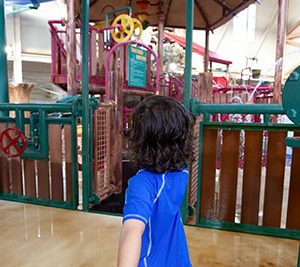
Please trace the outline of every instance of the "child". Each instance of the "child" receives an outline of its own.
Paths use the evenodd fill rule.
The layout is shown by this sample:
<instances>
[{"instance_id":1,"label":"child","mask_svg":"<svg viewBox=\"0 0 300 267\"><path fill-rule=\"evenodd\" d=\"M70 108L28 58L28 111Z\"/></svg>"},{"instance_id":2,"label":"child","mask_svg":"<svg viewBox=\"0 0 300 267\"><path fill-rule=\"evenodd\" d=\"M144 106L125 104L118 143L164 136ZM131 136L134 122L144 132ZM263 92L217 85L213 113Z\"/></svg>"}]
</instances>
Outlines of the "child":
<instances>
[{"instance_id":1,"label":"child","mask_svg":"<svg viewBox=\"0 0 300 267\"><path fill-rule=\"evenodd\" d=\"M125 201L123 220L123 225L120 238L118 257L118 267L187 267L191 266L184 229L181 219L180 209L184 196L188 180L187 164L192 160L192 130L193 120L188 111L179 103L171 98L160 96L153 96L140 103L133 114L133 121L130 139L135 158L141 168L134 177L129 180Z\"/></svg>"}]
</instances>

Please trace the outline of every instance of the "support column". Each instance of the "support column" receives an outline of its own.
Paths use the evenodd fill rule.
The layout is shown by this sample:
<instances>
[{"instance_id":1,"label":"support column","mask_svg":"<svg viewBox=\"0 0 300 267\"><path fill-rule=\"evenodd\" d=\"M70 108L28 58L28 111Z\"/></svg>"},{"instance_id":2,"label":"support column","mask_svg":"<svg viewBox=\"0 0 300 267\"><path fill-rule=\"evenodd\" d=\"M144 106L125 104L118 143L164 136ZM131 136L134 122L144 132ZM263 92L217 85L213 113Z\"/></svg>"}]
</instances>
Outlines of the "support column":
<instances>
[{"instance_id":1,"label":"support column","mask_svg":"<svg viewBox=\"0 0 300 267\"><path fill-rule=\"evenodd\" d=\"M209 56L209 31L207 28L205 32L206 33L205 38L205 50L204 65L204 72L208 72Z\"/></svg>"},{"instance_id":2,"label":"support column","mask_svg":"<svg viewBox=\"0 0 300 267\"><path fill-rule=\"evenodd\" d=\"M277 34L276 55L276 62L274 82L274 92L273 103L281 103L282 99L281 100L282 80L282 70L283 62L284 48L286 35L287 21L287 0L278 0L278 17Z\"/></svg>"},{"instance_id":3,"label":"support column","mask_svg":"<svg viewBox=\"0 0 300 267\"><path fill-rule=\"evenodd\" d=\"M14 57L13 64L13 80L15 84L24 82L23 81L22 70L22 56L21 37L21 30L20 13L17 13L13 14L13 30L14 28L13 37L13 53Z\"/></svg>"},{"instance_id":4,"label":"support column","mask_svg":"<svg viewBox=\"0 0 300 267\"><path fill-rule=\"evenodd\" d=\"M193 37L194 15L194 0L186 0L186 43L185 56L184 85L184 105L189 111L190 109L191 92L192 80L192 72L191 74L192 66L192 47ZM182 218L183 223L187 223L188 207L189 191L189 187L187 187L187 188L181 208L181 212Z\"/></svg>"},{"instance_id":5,"label":"support column","mask_svg":"<svg viewBox=\"0 0 300 267\"><path fill-rule=\"evenodd\" d=\"M187 109L191 108L190 107L191 92L192 80L192 47L193 37L194 15L194 0L186 0L186 42L185 57L184 84L184 104Z\"/></svg>"},{"instance_id":6,"label":"support column","mask_svg":"<svg viewBox=\"0 0 300 267\"><path fill-rule=\"evenodd\" d=\"M5 21L4 0L0 0L0 71L0 103L3 102L7 103L9 99L8 98L8 84L7 65L7 57L5 49L6 47L5 23Z\"/></svg>"},{"instance_id":7,"label":"support column","mask_svg":"<svg viewBox=\"0 0 300 267\"><path fill-rule=\"evenodd\" d=\"M89 28L89 8L90 0L83 0L82 3L82 102L83 106L82 111L82 175L83 179L82 183L83 199L83 210L89 210L89 188L92 177L92 173L90 171L90 165L92 161L92 158L90 158L90 152L91 148L89 142L89 138L92 138L92 134L90 130L90 126L89 113L89 91L88 62L89 42L88 38Z\"/></svg>"},{"instance_id":8,"label":"support column","mask_svg":"<svg viewBox=\"0 0 300 267\"><path fill-rule=\"evenodd\" d=\"M66 27L67 39L66 43L67 55L67 89L68 95L74 96L77 92L76 75L76 31L75 27L74 6L74 0L67 0L67 20Z\"/></svg>"}]
</instances>

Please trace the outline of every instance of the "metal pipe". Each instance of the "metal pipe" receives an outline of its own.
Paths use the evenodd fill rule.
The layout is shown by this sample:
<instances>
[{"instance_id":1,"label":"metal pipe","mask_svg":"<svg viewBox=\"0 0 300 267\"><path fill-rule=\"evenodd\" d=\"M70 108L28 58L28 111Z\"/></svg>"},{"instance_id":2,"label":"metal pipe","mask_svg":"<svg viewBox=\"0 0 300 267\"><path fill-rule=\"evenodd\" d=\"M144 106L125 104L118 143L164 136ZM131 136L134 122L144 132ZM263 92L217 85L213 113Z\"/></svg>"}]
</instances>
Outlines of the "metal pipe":
<instances>
[{"instance_id":1,"label":"metal pipe","mask_svg":"<svg viewBox=\"0 0 300 267\"><path fill-rule=\"evenodd\" d=\"M198 103L194 103L192 108L194 113L198 114L207 113L212 114L216 113L223 114L285 114L285 112L282 106L283 105L277 104L202 104Z\"/></svg>"},{"instance_id":2,"label":"metal pipe","mask_svg":"<svg viewBox=\"0 0 300 267\"><path fill-rule=\"evenodd\" d=\"M205 51L204 66L204 72L208 72L209 55L209 31L207 28L205 32L206 33L205 36Z\"/></svg>"},{"instance_id":3,"label":"metal pipe","mask_svg":"<svg viewBox=\"0 0 300 267\"><path fill-rule=\"evenodd\" d=\"M83 103L82 112L82 175L83 179L82 183L83 201L83 210L89 210L88 196L90 175L89 164L91 164L90 154L89 139L89 124L92 122L89 122L89 85L88 68L89 34L89 8L90 0L83 0L82 3L82 105Z\"/></svg>"},{"instance_id":4,"label":"metal pipe","mask_svg":"<svg viewBox=\"0 0 300 267\"><path fill-rule=\"evenodd\" d=\"M185 77L184 82L184 106L188 109L190 109L191 92L192 82L192 75L191 71L192 67L192 48L193 36L194 14L194 0L186 0L186 39L185 62L185 68L184 73ZM188 207L188 202L189 188L187 187L184 198L181 208L181 212L183 223L187 223Z\"/></svg>"},{"instance_id":5,"label":"metal pipe","mask_svg":"<svg viewBox=\"0 0 300 267\"><path fill-rule=\"evenodd\" d=\"M6 44L5 23L5 15L4 4L4 0L0 0L0 71L1 69L0 76L0 102L9 102L8 91L8 81L7 62L7 57L5 49L6 48Z\"/></svg>"},{"instance_id":6,"label":"metal pipe","mask_svg":"<svg viewBox=\"0 0 300 267\"><path fill-rule=\"evenodd\" d=\"M191 92L192 82L192 72L191 74L192 66L192 48L193 36L194 14L194 0L186 0L186 39L185 60L185 64L184 77L185 75L184 84L184 104L187 109L191 108L190 107Z\"/></svg>"},{"instance_id":7,"label":"metal pipe","mask_svg":"<svg viewBox=\"0 0 300 267\"><path fill-rule=\"evenodd\" d=\"M12 103L0 103L0 110L8 111L18 109L26 111L37 111L40 109L42 109L46 111L47 112L72 112L73 106L73 104L71 103L61 104L63 103L53 103L49 104L37 103L16 104Z\"/></svg>"}]
</instances>

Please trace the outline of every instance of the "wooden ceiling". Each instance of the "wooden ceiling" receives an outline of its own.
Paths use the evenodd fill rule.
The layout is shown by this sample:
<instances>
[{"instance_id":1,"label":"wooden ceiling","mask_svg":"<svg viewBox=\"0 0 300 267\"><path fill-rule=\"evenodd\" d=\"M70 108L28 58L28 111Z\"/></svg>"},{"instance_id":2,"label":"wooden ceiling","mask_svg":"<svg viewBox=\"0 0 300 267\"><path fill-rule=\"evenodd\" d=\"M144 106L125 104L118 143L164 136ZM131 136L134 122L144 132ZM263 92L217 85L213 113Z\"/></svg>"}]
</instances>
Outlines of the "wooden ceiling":
<instances>
[{"instance_id":1,"label":"wooden ceiling","mask_svg":"<svg viewBox=\"0 0 300 267\"><path fill-rule=\"evenodd\" d=\"M105 21L105 13L128 6L131 6L133 11L133 16L144 15L151 26L157 26L160 19L164 21L166 27L185 28L186 22L186 0L160 0L141 1L144 2L148 2L146 9L141 9L140 0L91 0L90 5L90 20L96 22ZM195 0L194 9L194 29L207 29L212 30L222 25L231 19L235 15L247 7L251 4L256 2L256 0ZM76 0L75 9L77 14L80 18L81 8L81 0ZM123 12L116 14L118 15Z\"/></svg>"}]
</instances>

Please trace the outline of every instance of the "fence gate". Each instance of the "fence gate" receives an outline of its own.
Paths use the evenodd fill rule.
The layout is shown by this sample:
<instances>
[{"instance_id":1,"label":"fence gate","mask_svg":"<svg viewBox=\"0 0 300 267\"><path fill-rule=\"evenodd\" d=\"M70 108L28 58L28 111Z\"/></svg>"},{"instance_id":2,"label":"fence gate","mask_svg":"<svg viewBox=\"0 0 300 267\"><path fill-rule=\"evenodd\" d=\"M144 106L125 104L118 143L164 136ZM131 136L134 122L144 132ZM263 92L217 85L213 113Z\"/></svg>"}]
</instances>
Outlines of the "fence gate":
<instances>
[{"instance_id":1,"label":"fence gate","mask_svg":"<svg viewBox=\"0 0 300 267\"><path fill-rule=\"evenodd\" d=\"M53 104L0 104L0 130L2 146L2 150L0 153L0 199L26 202L73 209L77 209L78 203L78 179L77 175L78 171L77 148L77 120L79 116L77 104L75 103ZM14 156L24 145L26 141L26 150L19 156ZM21 131L26 138L20 144ZM16 132L17 128L20 132ZM14 130L7 130L10 128Z\"/></svg>"}]
</instances>

